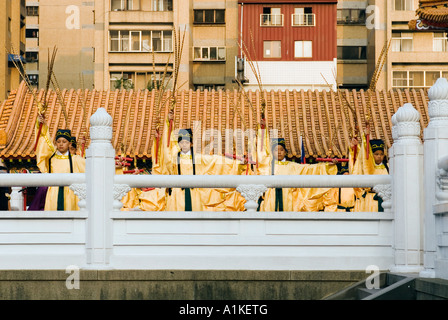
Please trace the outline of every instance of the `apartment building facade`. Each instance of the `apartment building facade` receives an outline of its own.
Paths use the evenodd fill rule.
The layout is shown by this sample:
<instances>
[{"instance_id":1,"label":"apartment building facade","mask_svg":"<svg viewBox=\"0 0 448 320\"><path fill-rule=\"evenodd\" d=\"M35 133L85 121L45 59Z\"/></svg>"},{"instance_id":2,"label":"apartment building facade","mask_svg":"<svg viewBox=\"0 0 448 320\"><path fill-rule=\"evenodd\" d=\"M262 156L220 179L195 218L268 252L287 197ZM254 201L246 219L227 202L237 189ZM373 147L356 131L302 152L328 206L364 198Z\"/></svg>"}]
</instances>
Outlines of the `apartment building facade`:
<instances>
[{"instance_id":1,"label":"apartment building facade","mask_svg":"<svg viewBox=\"0 0 448 320\"><path fill-rule=\"evenodd\" d=\"M237 0L214 1L170 0L109 0L101 3L104 7L100 8L96 5L97 10L109 13L102 16L106 19L96 23L103 23L106 37L96 30L95 42L102 37L107 38L107 43L96 45L96 52L95 83L96 87L110 88L128 86L138 89L151 88L173 74L174 68L178 63L178 89L224 89L233 87L235 59L237 52ZM174 85L172 80L167 87Z\"/></svg>"},{"instance_id":2,"label":"apartment building facade","mask_svg":"<svg viewBox=\"0 0 448 320\"><path fill-rule=\"evenodd\" d=\"M420 31L410 30L408 24L410 20L415 19L415 12L418 6L419 0L397 0L389 1L383 0L355 1L341 0L338 4L338 82L341 87L356 89L365 89L369 87L380 56L385 44L390 42L390 46L387 52L387 57L376 85L376 89L383 90L410 88L428 88L434 84L438 77L448 77L448 50L446 34L442 31Z\"/></svg>"},{"instance_id":3,"label":"apartment building facade","mask_svg":"<svg viewBox=\"0 0 448 320\"><path fill-rule=\"evenodd\" d=\"M340 88L355 89L367 89L369 84L368 73L367 51L368 41L368 30L366 25L367 21L367 8L368 4L366 0L358 1L349 1L344 0L338 1L337 12L337 81Z\"/></svg>"},{"instance_id":4,"label":"apartment building facade","mask_svg":"<svg viewBox=\"0 0 448 320\"><path fill-rule=\"evenodd\" d=\"M258 83L262 83L263 88L268 90L303 89L319 90L334 86L336 72L336 47L337 43L336 22L336 9L337 1L329 0L319 0L315 1L303 0L296 1L280 0L261 1L257 0L240 0L240 58L245 58L245 87L257 89Z\"/></svg>"},{"instance_id":5,"label":"apartment building facade","mask_svg":"<svg viewBox=\"0 0 448 320\"><path fill-rule=\"evenodd\" d=\"M185 89L221 89L234 87L235 63L238 33L237 19L238 11L237 0L200 1L184 0L101 0L89 1L75 0L71 1L28 0L27 5L29 22L27 24L27 57L30 63L28 70L31 80L41 87L45 86L48 60L48 51L57 45L58 51L54 70L61 87L80 88L81 74L83 84L85 88L108 89L122 88L129 89L150 89L155 85L159 85L165 73L167 78L173 71L176 49L182 41L182 54L179 60L179 74L178 83Z\"/></svg>"},{"instance_id":6,"label":"apartment building facade","mask_svg":"<svg viewBox=\"0 0 448 320\"><path fill-rule=\"evenodd\" d=\"M0 49L0 102L4 100L8 97L10 91L18 86L21 80L20 73L15 67L14 62L20 67L25 64L24 58L25 56L25 25L26 17L25 0L4 0L0 2L0 43L4 44L5 48Z\"/></svg>"},{"instance_id":7,"label":"apartment building facade","mask_svg":"<svg viewBox=\"0 0 448 320\"><path fill-rule=\"evenodd\" d=\"M445 32L432 30L427 32L417 31L410 30L408 24L410 20L415 19L415 12L418 7L418 0L397 0L393 3L387 3L385 10L389 10L391 13L386 21L388 28L386 32L387 37L392 40L389 58L387 62L390 72L386 73L381 82L382 87L387 88L428 88L432 86L439 77L448 77L448 39Z\"/></svg>"},{"instance_id":8,"label":"apartment building facade","mask_svg":"<svg viewBox=\"0 0 448 320\"><path fill-rule=\"evenodd\" d=\"M48 64L49 58L56 47L57 51L53 72L54 71L58 84L62 88L78 88L83 87L90 88L94 87L94 58L95 44L94 35L95 25L94 21L95 9L94 1L90 2L79 0L64 0L60 1L42 0L26 0L27 21L26 26L26 47L27 73L30 83L37 87L42 88L47 85Z\"/></svg>"}]
</instances>

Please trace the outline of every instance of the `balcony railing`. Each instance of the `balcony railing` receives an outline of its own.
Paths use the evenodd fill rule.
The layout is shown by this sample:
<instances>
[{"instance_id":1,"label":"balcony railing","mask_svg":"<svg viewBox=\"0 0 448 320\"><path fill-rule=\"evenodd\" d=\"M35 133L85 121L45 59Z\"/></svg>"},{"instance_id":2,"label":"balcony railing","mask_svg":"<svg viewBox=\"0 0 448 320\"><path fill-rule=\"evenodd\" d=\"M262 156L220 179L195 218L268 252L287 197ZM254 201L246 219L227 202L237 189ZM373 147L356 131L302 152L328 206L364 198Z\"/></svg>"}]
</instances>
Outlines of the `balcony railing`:
<instances>
[{"instance_id":1,"label":"balcony railing","mask_svg":"<svg viewBox=\"0 0 448 320\"><path fill-rule=\"evenodd\" d=\"M283 26L284 19L284 15L282 14L261 14L260 17L260 26Z\"/></svg>"},{"instance_id":2,"label":"balcony railing","mask_svg":"<svg viewBox=\"0 0 448 320\"><path fill-rule=\"evenodd\" d=\"M315 26L315 14L292 14L292 26Z\"/></svg>"}]
</instances>

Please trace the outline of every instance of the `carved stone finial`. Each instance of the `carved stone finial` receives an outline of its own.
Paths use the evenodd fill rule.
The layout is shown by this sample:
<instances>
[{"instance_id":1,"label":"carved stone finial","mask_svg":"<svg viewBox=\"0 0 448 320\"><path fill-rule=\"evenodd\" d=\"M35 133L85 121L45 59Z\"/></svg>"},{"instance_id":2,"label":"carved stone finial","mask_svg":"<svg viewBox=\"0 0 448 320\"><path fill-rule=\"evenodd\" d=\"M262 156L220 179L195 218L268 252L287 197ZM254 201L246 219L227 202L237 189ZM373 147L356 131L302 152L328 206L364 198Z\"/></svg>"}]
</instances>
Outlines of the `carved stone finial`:
<instances>
[{"instance_id":1,"label":"carved stone finial","mask_svg":"<svg viewBox=\"0 0 448 320\"><path fill-rule=\"evenodd\" d=\"M91 126L111 126L112 124L112 118L107 112L105 108L100 107L97 110L90 118L90 122Z\"/></svg>"},{"instance_id":2,"label":"carved stone finial","mask_svg":"<svg viewBox=\"0 0 448 320\"><path fill-rule=\"evenodd\" d=\"M418 122L420 118L420 114L414 107L411 103L406 103L401 107L399 108L395 114L395 119L397 123L398 124L402 122Z\"/></svg>"},{"instance_id":3,"label":"carved stone finial","mask_svg":"<svg viewBox=\"0 0 448 320\"><path fill-rule=\"evenodd\" d=\"M112 140L112 118L107 112L105 108L99 108L90 118L90 136L92 141L97 140Z\"/></svg>"},{"instance_id":4,"label":"carved stone finial","mask_svg":"<svg viewBox=\"0 0 448 320\"><path fill-rule=\"evenodd\" d=\"M394 141L398 139L397 127L398 123L396 119L396 113L391 117L392 127L391 129L392 137Z\"/></svg>"},{"instance_id":5,"label":"carved stone finial","mask_svg":"<svg viewBox=\"0 0 448 320\"><path fill-rule=\"evenodd\" d=\"M415 141L419 139L421 132L421 127L419 122L420 118L420 113L414 108L412 104L407 103L400 107L394 115L393 119L396 123L394 131L394 135L396 135L398 142L409 141Z\"/></svg>"},{"instance_id":6,"label":"carved stone finial","mask_svg":"<svg viewBox=\"0 0 448 320\"><path fill-rule=\"evenodd\" d=\"M448 83L447 79L442 77L442 78L437 79L435 84L428 90L428 96L429 100L433 101L436 100L448 100Z\"/></svg>"},{"instance_id":7,"label":"carved stone finial","mask_svg":"<svg viewBox=\"0 0 448 320\"><path fill-rule=\"evenodd\" d=\"M436 127L443 127L447 126L448 122L448 83L447 79L443 78L439 78L436 82L428 91L428 96L430 100L428 103L428 114L430 118L429 126Z\"/></svg>"}]
</instances>

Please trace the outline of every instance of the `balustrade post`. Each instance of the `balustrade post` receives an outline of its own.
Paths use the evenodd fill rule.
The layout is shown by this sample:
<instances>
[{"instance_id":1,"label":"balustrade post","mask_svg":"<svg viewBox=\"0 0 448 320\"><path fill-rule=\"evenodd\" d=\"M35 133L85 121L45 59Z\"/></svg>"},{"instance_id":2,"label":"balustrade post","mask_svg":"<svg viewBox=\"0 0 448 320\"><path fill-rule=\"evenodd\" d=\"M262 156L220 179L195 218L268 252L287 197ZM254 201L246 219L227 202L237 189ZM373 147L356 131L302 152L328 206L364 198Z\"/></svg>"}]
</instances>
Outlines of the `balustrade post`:
<instances>
[{"instance_id":1,"label":"balustrade post","mask_svg":"<svg viewBox=\"0 0 448 320\"><path fill-rule=\"evenodd\" d=\"M21 192L22 188L23 187L11 187L11 191L10 206L12 211L23 211L27 209L25 208L24 207L24 199L23 192Z\"/></svg>"},{"instance_id":2,"label":"balustrade post","mask_svg":"<svg viewBox=\"0 0 448 320\"><path fill-rule=\"evenodd\" d=\"M448 213L437 212L441 206L446 205L446 201L443 196L444 182L448 176L439 166L439 160L448 155L448 81L444 78L439 78L433 86L428 91L428 112L430 120L424 131L424 186L426 194L425 201L425 219L424 229L425 233L424 242L424 270L419 275L423 277L437 277L448 278L448 255L443 234L448 233L447 227L448 223Z\"/></svg>"},{"instance_id":3,"label":"balustrade post","mask_svg":"<svg viewBox=\"0 0 448 320\"><path fill-rule=\"evenodd\" d=\"M112 222L110 218L110 214L113 209L113 189L115 169L114 164L115 151L111 143L112 135L112 117L108 114L104 108L100 108L90 117L90 134L91 142L89 147L86 151L86 188L87 192L86 205L88 211L87 228L86 248L87 260L87 267L102 268L106 268L110 266L110 257L113 251Z\"/></svg>"},{"instance_id":4,"label":"balustrade post","mask_svg":"<svg viewBox=\"0 0 448 320\"><path fill-rule=\"evenodd\" d=\"M423 269L422 264L423 233L422 233L424 205L423 188L423 145L420 139L421 128L419 122L420 118L420 114L409 102L400 107L393 118L394 127L392 131L395 139L394 140L391 157L392 168L390 168L392 176L393 204L393 209L395 216L394 230L395 234L394 241L394 265L391 269L392 272L419 272Z\"/></svg>"},{"instance_id":5,"label":"balustrade post","mask_svg":"<svg viewBox=\"0 0 448 320\"><path fill-rule=\"evenodd\" d=\"M247 212L256 212L258 207L258 201L259 199L267 189L266 186L262 185L239 185L236 189L246 200L245 207L247 210Z\"/></svg>"}]
</instances>

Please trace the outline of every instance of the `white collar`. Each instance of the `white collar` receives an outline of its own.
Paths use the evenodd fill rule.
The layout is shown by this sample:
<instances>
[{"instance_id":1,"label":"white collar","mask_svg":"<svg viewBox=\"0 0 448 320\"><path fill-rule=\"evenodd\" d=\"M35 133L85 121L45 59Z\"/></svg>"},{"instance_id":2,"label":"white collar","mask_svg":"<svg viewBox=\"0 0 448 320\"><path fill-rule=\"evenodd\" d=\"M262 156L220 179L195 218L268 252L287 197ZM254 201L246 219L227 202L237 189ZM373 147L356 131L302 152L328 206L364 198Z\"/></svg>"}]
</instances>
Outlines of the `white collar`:
<instances>
[{"instance_id":1,"label":"white collar","mask_svg":"<svg viewBox=\"0 0 448 320\"><path fill-rule=\"evenodd\" d=\"M191 150L190 150L185 153L181 151L181 154L184 155L191 155Z\"/></svg>"},{"instance_id":2,"label":"white collar","mask_svg":"<svg viewBox=\"0 0 448 320\"><path fill-rule=\"evenodd\" d=\"M63 154L57 150L56 153L56 155L63 156L68 156L69 152L68 150L67 152Z\"/></svg>"}]
</instances>

